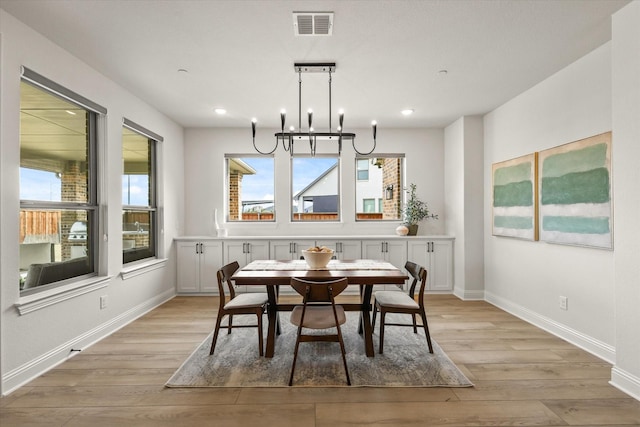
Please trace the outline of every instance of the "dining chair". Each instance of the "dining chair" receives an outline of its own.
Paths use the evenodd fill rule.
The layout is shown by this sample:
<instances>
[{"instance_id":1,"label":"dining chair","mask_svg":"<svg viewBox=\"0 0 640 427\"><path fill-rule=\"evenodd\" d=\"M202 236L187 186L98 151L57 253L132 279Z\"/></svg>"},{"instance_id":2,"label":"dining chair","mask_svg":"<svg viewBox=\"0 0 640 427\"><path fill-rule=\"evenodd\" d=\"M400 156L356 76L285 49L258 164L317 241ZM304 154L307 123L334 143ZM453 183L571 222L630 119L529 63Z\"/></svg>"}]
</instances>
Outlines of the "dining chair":
<instances>
[{"instance_id":1,"label":"dining chair","mask_svg":"<svg viewBox=\"0 0 640 427\"><path fill-rule=\"evenodd\" d=\"M378 291L374 293L374 306L372 324L372 328L375 328L376 317L376 313L380 311L380 330L379 353L383 354L384 336L384 332L385 326L394 326L413 327L414 333L417 333L417 327L416 316L420 315L425 333L430 353L433 353L433 349L428 326L424 302L424 292L426 284L427 272L423 267L413 262L407 261L404 268L409 272L412 280L408 293L401 291ZM412 318L412 324L402 323L389 323L385 322L385 315L388 313L399 313L410 314ZM415 290L418 282L420 282L418 297L418 301L415 300Z\"/></svg>"},{"instance_id":2,"label":"dining chair","mask_svg":"<svg viewBox=\"0 0 640 427\"><path fill-rule=\"evenodd\" d=\"M239 268L239 262L235 261L224 266L217 271L217 280L219 292L219 306L215 328L210 351L210 356L214 353L220 328L226 328L230 335L233 328L246 328L248 327L257 328L258 332L259 355L263 357L263 336L262 317L265 312L268 301L268 297L267 293L242 293L236 294L233 283L230 279ZM250 315L252 314L257 316L257 324L233 324L233 315ZM225 316L228 316L228 320L227 325L222 325L222 321Z\"/></svg>"},{"instance_id":3,"label":"dining chair","mask_svg":"<svg viewBox=\"0 0 640 427\"><path fill-rule=\"evenodd\" d=\"M326 342L339 342L348 386L351 385L346 359L345 348L340 325L347 321L343 307L335 303L335 297L344 291L348 284L347 277L335 280L318 282L295 278L291 278L291 285L296 292L304 297L302 304L293 308L290 319L291 323L298 326L293 360L289 382L289 386L292 386L300 343L317 341ZM303 328L318 330L336 328L336 334L303 334Z\"/></svg>"}]
</instances>

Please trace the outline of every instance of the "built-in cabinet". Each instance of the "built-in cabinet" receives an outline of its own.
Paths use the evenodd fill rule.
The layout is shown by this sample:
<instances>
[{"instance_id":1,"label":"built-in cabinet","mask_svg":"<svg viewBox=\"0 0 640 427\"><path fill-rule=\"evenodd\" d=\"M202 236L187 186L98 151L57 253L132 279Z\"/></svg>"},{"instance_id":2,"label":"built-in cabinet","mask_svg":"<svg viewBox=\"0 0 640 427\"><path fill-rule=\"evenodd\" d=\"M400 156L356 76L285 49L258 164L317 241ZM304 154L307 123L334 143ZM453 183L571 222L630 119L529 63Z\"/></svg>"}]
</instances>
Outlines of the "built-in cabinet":
<instances>
[{"instance_id":1,"label":"built-in cabinet","mask_svg":"<svg viewBox=\"0 0 640 427\"><path fill-rule=\"evenodd\" d=\"M450 292L453 288L453 248L452 241L448 240L412 240L407 242L408 255L407 259L421 265L427 269L427 282L426 291L434 291Z\"/></svg>"},{"instance_id":2,"label":"built-in cabinet","mask_svg":"<svg viewBox=\"0 0 640 427\"><path fill-rule=\"evenodd\" d=\"M356 259L362 258L362 243L360 239L355 240L316 240L316 246L325 246L333 250L336 258L341 260Z\"/></svg>"},{"instance_id":3,"label":"built-in cabinet","mask_svg":"<svg viewBox=\"0 0 640 427\"><path fill-rule=\"evenodd\" d=\"M200 241L177 241L177 293L209 293L218 291L217 285L216 272L222 266L223 242L219 240L204 240Z\"/></svg>"},{"instance_id":4,"label":"built-in cabinet","mask_svg":"<svg viewBox=\"0 0 640 427\"><path fill-rule=\"evenodd\" d=\"M362 240L362 258L367 259L375 259L387 261L399 268L403 268L407 258L407 244L406 240Z\"/></svg>"},{"instance_id":5,"label":"built-in cabinet","mask_svg":"<svg viewBox=\"0 0 640 427\"><path fill-rule=\"evenodd\" d=\"M271 259L269 253L269 240L224 240L224 265L237 260L241 268L254 260L261 259Z\"/></svg>"},{"instance_id":6,"label":"built-in cabinet","mask_svg":"<svg viewBox=\"0 0 640 427\"><path fill-rule=\"evenodd\" d=\"M407 260L407 242L404 240L362 240L362 258L367 259L374 259L386 261L403 270L404 265ZM375 285L374 291L386 289L387 290L392 290L398 287L396 285Z\"/></svg>"},{"instance_id":7,"label":"built-in cabinet","mask_svg":"<svg viewBox=\"0 0 640 427\"><path fill-rule=\"evenodd\" d=\"M295 259L299 259L302 255L302 251L312 247L316 246L315 240L272 240L270 243L270 259L280 260Z\"/></svg>"},{"instance_id":8,"label":"built-in cabinet","mask_svg":"<svg viewBox=\"0 0 640 427\"><path fill-rule=\"evenodd\" d=\"M357 237L351 238L335 238L329 237L320 239L306 238L296 239L272 237L244 238L176 238L178 263L177 270L177 293L217 293L216 271L223 265L237 260L241 268L255 259L299 259L303 250L313 246L325 246L334 250L337 259L374 259L387 261L400 269L404 267L406 261L410 260L424 266L428 272L427 291L432 292L450 293L453 289L453 237L395 237L389 238ZM240 291L264 290L241 287Z\"/></svg>"}]
</instances>

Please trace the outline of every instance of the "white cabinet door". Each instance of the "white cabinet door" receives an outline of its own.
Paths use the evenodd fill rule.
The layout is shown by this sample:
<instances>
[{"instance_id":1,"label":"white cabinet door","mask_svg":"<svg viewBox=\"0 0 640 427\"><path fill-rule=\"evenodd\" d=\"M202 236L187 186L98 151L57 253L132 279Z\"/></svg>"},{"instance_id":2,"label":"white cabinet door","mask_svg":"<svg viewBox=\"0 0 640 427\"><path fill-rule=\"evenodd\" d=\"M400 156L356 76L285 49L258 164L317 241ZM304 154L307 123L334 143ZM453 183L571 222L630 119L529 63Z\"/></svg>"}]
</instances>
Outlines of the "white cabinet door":
<instances>
[{"instance_id":1,"label":"white cabinet door","mask_svg":"<svg viewBox=\"0 0 640 427\"><path fill-rule=\"evenodd\" d=\"M224 241L224 263L227 264L237 260L241 268L245 266L252 261L258 259L269 259L269 242L266 240L259 240L237 241Z\"/></svg>"},{"instance_id":2,"label":"white cabinet door","mask_svg":"<svg viewBox=\"0 0 640 427\"><path fill-rule=\"evenodd\" d=\"M254 260L265 260L270 259L269 244L268 240L252 240L247 242L247 263L248 263Z\"/></svg>"},{"instance_id":3,"label":"white cabinet door","mask_svg":"<svg viewBox=\"0 0 640 427\"><path fill-rule=\"evenodd\" d=\"M453 291L453 245L451 241L432 241L431 265L431 275L430 290L439 291Z\"/></svg>"},{"instance_id":4,"label":"white cabinet door","mask_svg":"<svg viewBox=\"0 0 640 427\"><path fill-rule=\"evenodd\" d=\"M391 240L387 241L383 240L362 240L362 257L366 259L374 259L387 261L402 270L407 259L407 244L405 240ZM382 288L389 289L395 289L398 287L394 285L386 285L383 287L374 287L374 291Z\"/></svg>"},{"instance_id":5,"label":"white cabinet door","mask_svg":"<svg viewBox=\"0 0 640 427\"><path fill-rule=\"evenodd\" d=\"M330 240L319 240L315 242L317 246L325 246L334 250L336 258L341 260L362 259L362 242L359 240L342 240L338 241Z\"/></svg>"},{"instance_id":6,"label":"white cabinet door","mask_svg":"<svg viewBox=\"0 0 640 427\"><path fill-rule=\"evenodd\" d=\"M403 268L407 258L407 243L403 240L391 240L387 241L377 240L364 240L362 243L362 257L368 259L374 259L387 261L399 268Z\"/></svg>"},{"instance_id":7,"label":"white cabinet door","mask_svg":"<svg viewBox=\"0 0 640 427\"><path fill-rule=\"evenodd\" d=\"M177 293L195 293L204 292L208 293L217 292L217 285L216 272L222 265L222 243L219 241L177 241Z\"/></svg>"},{"instance_id":8,"label":"white cabinet door","mask_svg":"<svg viewBox=\"0 0 640 427\"><path fill-rule=\"evenodd\" d=\"M297 240L293 241L287 240L275 240L270 242L270 253L271 259L278 260L300 259L303 250L316 246L315 240Z\"/></svg>"},{"instance_id":9,"label":"white cabinet door","mask_svg":"<svg viewBox=\"0 0 640 427\"><path fill-rule=\"evenodd\" d=\"M453 249L451 241L443 240L418 240L408 242L408 259L413 262L422 266L427 269L427 284L426 289L430 291L451 291L453 288Z\"/></svg>"},{"instance_id":10,"label":"white cabinet door","mask_svg":"<svg viewBox=\"0 0 640 427\"><path fill-rule=\"evenodd\" d=\"M198 291L199 261L199 242L193 242L177 241L177 293L193 293Z\"/></svg>"},{"instance_id":11,"label":"white cabinet door","mask_svg":"<svg viewBox=\"0 0 640 427\"><path fill-rule=\"evenodd\" d=\"M200 249L199 282L199 292L218 292L217 279L217 270L221 268L223 260L222 245L222 241L207 241L201 243Z\"/></svg>"}]
</instances>

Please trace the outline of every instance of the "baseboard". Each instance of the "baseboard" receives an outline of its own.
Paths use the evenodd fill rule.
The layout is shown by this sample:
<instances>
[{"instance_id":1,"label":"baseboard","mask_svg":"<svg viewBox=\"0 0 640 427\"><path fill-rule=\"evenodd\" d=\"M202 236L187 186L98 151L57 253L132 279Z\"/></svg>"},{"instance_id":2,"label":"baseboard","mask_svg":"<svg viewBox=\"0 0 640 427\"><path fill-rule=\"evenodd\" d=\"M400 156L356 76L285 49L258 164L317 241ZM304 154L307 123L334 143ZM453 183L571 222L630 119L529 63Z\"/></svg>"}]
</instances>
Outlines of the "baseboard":
<instances>
[{"instance_id":1,"label":"baseboard","mask_svg":"<svg viewBox=\"0 0 640 427\"><path fill-rule=\"evenodd\" d=\"M612 364L615 364L615 348L612 346L591 337L537 313L491 293L485 290L485 300L490 303L554 335L559 337L572 344Z\"/></svg>"},{"instance_id":2,"label":"baseboard","mask_svg":"<svg viewBox=\"0 0 640 427\"><path fill-rule=\"evenodd\" d=\"M612 369L611 379L610 384L627 394L636 399L640 401L640 378L622 370L615 366Z\"/></svg>"},{"instance_id":3,"label":"baseboard","mask_svg":"<svg viewBox=\"0 0 640 427\"><path fill-rule=\"evenodd\" d=\"M453 294L462 300L468 301L475 300L485 300L485 290L466 290L459 288L454 288Z\"/></svg>"},{"instance_id":4,"label":"baseboard","mask_svg":"<svg viewBox=\"0 0 640 427\"><path fill-rule=\"evenodd\" d=\"M15 369L8 372L2 378L2 392L3 396L7 395L49 370L77 354L77 352L70 352L70 349L85 349L162 304L175 296L175 289L170 289L135 307L71 340L64 343Z\"/></svg>"}]
</instances>

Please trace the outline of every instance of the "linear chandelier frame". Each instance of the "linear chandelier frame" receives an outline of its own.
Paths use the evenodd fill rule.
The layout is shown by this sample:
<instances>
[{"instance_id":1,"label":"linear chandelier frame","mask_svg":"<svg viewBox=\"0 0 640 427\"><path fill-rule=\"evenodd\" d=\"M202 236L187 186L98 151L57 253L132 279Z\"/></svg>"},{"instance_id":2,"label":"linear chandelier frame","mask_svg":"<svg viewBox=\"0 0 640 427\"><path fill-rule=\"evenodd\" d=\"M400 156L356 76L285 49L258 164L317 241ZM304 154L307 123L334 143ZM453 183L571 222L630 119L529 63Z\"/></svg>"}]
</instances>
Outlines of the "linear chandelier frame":
<instances>
[{"instance_id":1,"label":"linear chandelier frame","mask_svg":"<svg viewBox=\"0 0 640 427\"><path fill-rule=\"evenodd\" d=\"M333 131L331 118L332 108L332 74L336 69L335 61L330 63L294 63L294 69L298 76L298 126L297 130L292 126L285 132L286 113L283 109L280 114L281 131L274 134L276 141L272 151L264 152L257 148L255 140L257 119L252 119L252 136L254 149L259 153L265 155L273 154L281 142L284 150L289 152L292 157L294 153L294 143L298 141L309 141L311 155L315 156L318 141L336 141L338 145L338 155L341 154L343 141L351 141L354 151L361 156L372 154L376 147L377 122L372 121L373 147L369 152L360 152L355 146L355 133L343 132L344 112L339 111L339 127ZM302 131L302 73L314 73L317 72L328 72L329 120L329 132L318 132L313 130L313 111L309 109L307 113L308 123L308 131Z\"/></svg>"}]
</instances>

